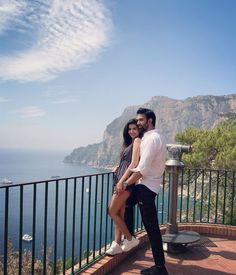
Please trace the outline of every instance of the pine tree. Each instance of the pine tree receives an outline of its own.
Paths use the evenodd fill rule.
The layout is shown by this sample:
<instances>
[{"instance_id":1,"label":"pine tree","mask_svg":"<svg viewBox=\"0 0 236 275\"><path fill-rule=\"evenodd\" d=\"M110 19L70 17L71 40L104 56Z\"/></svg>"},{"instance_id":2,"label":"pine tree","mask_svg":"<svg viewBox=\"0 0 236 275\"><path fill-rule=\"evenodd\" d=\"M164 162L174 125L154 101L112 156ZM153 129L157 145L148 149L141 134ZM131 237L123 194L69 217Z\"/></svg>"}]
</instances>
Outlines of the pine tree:
<instances>
[{"instance_id":1,"label":"pine tree","mask_svg":"<svg viewBox=\"0 0 236 275\"><path fill-rule=\"evenodd\" d=\"M176 135L176 140L184 144L188 144L192 146L192 154L183 155L183 160L186 166L193 168L212 168L219 169L236 170L236 119L230 119L223 122L214 128L208 130L193 128L188 128L181 132Z\"/></svg>"}]
</instances>

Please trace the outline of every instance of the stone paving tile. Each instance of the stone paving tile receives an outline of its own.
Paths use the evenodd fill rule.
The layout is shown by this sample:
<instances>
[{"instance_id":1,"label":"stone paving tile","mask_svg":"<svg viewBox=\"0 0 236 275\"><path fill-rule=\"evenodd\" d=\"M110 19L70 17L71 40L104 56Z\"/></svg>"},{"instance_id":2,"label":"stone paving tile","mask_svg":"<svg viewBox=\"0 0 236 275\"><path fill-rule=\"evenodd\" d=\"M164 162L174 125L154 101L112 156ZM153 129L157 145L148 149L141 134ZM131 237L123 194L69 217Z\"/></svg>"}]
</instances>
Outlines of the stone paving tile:
<instances>
[{"instance_id":1,"label":"stone paving tile","mask_svg":"<svg viewBox=\"0 0 236 275\"><path fill-rule=\"evenodd\" d=\"M200 241L200 243L189 245L186 252L177 254L166 254L166 265L170 275L210 275L236 275L236 240L208 237L203 236ZM153 265L153 260L150 246L137 251L130 257L117 267L113 272L109 273L111 275L125 275L140 274L140 270Z\"/></svg>"}]
</instances>

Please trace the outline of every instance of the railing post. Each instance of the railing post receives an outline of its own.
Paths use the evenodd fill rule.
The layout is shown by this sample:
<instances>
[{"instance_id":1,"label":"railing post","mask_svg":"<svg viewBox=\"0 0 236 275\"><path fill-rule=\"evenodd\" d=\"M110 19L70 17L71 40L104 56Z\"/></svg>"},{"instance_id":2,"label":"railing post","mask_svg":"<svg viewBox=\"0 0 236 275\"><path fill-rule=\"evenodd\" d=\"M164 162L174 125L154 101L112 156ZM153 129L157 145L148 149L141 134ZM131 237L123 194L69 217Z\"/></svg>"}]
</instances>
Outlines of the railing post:
<instances>
[{"instance_id":1,"label":"railing post","mask_svg":"<svg viewBox=\"0 0 236 275\"><path fill-rule=\"evenodd\" d=\"M167 144L167 150L169 154L169 158L166 162L166 167L170 174L170 179L169 186L170 190L168 219L166 227L166 233L163 237L163 242L167 242L167 252L178 252L182 250L184 246L190 243L198 241L200 237L198 233L190 231L178 231L177 220L177 210L178 188L178 174L180 170L184 168L184 163L180 160L183 152L191 152L191 146L175 144Z\"/></svg>"}]
</instances>

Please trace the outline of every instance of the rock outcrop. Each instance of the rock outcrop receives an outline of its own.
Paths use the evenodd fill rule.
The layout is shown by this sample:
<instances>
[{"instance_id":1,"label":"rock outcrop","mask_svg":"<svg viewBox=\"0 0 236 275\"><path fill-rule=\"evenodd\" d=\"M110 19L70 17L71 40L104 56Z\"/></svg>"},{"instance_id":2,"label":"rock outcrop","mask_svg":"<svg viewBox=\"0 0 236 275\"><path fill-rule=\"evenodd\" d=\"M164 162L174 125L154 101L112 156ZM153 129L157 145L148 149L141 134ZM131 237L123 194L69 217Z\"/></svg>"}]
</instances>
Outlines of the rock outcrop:
<instances>
[{"instance_id":1,"label":"rock outcrop","mask_svg":"<svg viewBox=\"0 0 236 275\"><path fill-rule=\"evenodd\" d=\"M216 121L222 119L223 115L235 114L236 110L236 94L220 96L200 96L188 98L184 100L177 100L162 96L156 96L146 103L139 106L130 106L125 109L121 116L112 121L106 128L104 134L102 142L84 147L75 148L72 153L64 159L64 161L74 163L74 162L86 164L100 168L109 168L117 164L121 148L123 127L129 119L135 117L137 109L142 106L152 109L156 113L157 119L157 127L168 143L173 142L176 134L188 127L193 127L209 129L215 125Z\"/></svg>"}]
</instances>

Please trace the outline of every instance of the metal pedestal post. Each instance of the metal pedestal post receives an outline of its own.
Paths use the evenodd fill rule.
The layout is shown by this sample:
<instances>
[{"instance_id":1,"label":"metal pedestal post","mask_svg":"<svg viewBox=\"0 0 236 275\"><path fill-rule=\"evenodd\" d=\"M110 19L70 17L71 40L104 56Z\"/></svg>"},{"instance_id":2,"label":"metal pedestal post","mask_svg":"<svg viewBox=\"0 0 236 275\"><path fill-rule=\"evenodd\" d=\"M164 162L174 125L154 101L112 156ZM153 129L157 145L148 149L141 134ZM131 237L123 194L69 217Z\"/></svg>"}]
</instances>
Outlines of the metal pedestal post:
<instances>
[{"instance_id":1,"label":"metal pedestal post","mask_svg":"<svg viewBox=\"0 0 236 275\"><path fill-rule=\"evenodd\" d=\"M166 166L169 170L170 176L170 181L169 186L170 190L169 203L169 209L167 225L166 230L166 234L162 236L163 242L167 243L167 252L174 253L183 251L187 244L195 242L199 240L201 236L197 232L189 231L178 231L177 221L177 209L178 187L178 176L179 170L185 166L181 160L181 156L183 152L188 152L191 150L191 146L187 146L170 144L166 146L169 153L170 159L166 161Z\"/></svg>"}]
</instances>

